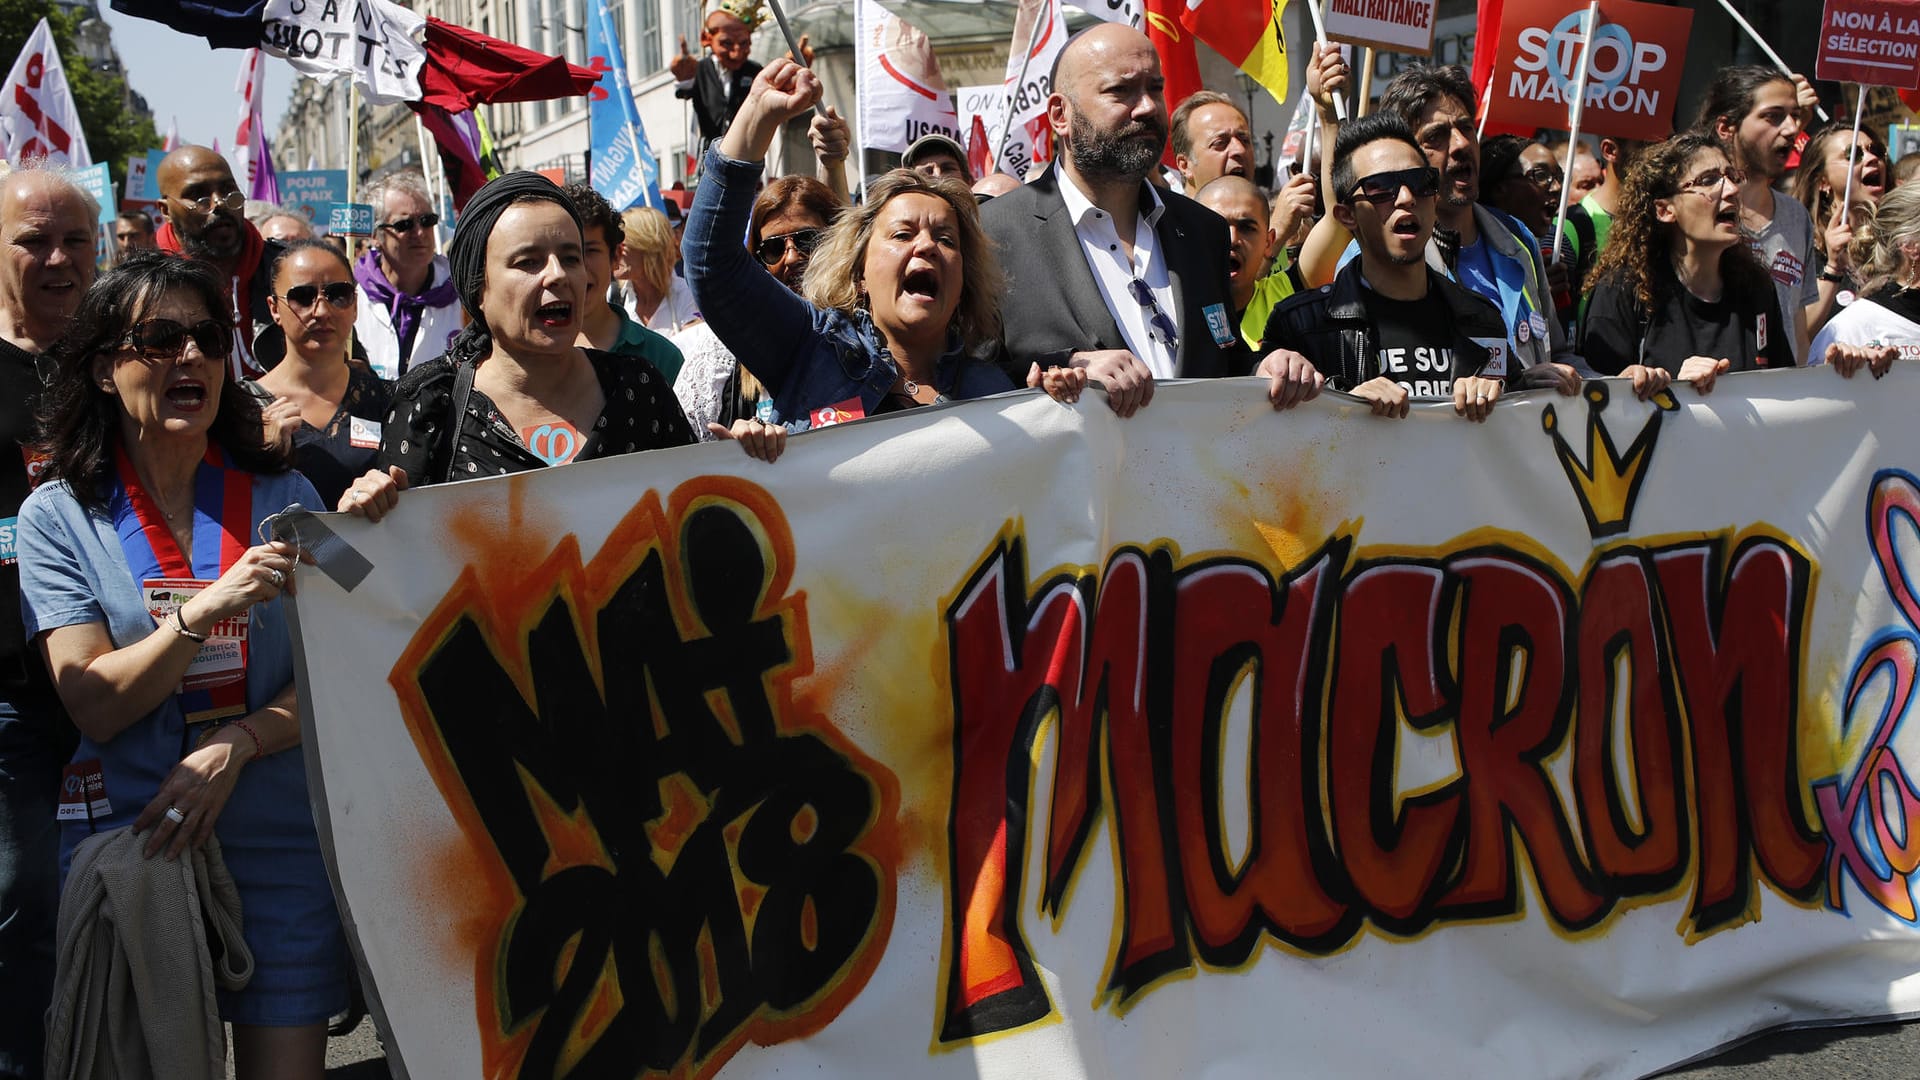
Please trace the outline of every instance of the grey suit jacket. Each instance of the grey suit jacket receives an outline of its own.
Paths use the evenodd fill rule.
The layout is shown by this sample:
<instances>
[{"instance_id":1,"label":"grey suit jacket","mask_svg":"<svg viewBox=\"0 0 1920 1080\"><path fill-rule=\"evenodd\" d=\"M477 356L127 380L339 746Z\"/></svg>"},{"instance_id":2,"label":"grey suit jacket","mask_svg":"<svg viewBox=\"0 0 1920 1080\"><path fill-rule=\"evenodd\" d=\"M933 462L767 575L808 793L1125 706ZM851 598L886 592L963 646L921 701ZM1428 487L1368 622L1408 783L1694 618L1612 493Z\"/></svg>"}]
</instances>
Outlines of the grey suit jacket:
<instances>
[{"instance_id":1,"label":"grey suit jacket","mask_svg":"<svg viewBox=\"0 0 1920 1080\"><path fill-rule=\"evenodd\" d=\"M981 207L983 225L994 241L1009 283L1002 308L1002 366L1023 386L1028 365L1037 361L1044 367L1063 362L1073 352L1128 347L1088 265L1059 186L1063 181L1056 166L1019 190L989 201ZM1165 210L1155 226L1156 237L1167 263L1174 297L1172 316L1179 332L1175 371L1180 378L1200 378L1247 374L1255 361L1239 337L1228 275L1228 225L1219 215L1178 193L1159 191Z\"/></svg>"}]
</instances>

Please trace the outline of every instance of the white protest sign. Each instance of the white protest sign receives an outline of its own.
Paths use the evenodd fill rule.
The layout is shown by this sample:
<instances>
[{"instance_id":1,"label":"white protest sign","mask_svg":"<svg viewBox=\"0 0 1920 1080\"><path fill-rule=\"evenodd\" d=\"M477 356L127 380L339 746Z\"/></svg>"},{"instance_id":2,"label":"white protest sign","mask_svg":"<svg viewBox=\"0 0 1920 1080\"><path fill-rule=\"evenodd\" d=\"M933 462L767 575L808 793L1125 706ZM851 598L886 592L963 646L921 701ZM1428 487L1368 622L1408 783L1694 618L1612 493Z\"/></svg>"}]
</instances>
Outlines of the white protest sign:
<instances>
[{"instance_id":1,"label":"white protest sign","mask_svg":"<svg viewBox=\"0 0 1920 1080\"><path fill-rule=\"evenodd\" d=\"M42 18L28 39L0 90L0 158L17 163L37 159L84 168L92 163L78 114L47 20Z\"/></svg>"},{"instance_id":2,"label":"white protest sign","mask_svg":"<svg viewBox=\"0 0 1920 1080\"><path fill-rule=\"evenodd\" d=\"M1328 0L1324 15L1327 36L1331 39L1395 52L1422 55L1431 53L1438 0Z\"/></svg>"},{"instance_id":3,"label":"white protest sign","mask_svg":"<svg viewBox=\"0 0 1920 1080\"><path fill-rule=\"evenodd\" d=\"M1145 14L1144 0L1067 0L1067 5L1104 21L1120 23L1138 29L1143 26Z\"/></svg>"},{"instance_id":4,"label":"white protest sign","mask_svg":"<svg viewBox=\"0 0 1920 1080\"><path fill-rule=\"evenodd\" d=\"M128 159L123 202L130 203L157 201L156 194L149 194L148 189L149 180L147 154L133 154Z\"/></svg>"},{"instance_id":5,"label":"white protest sign","mask_svg":"<svg viewBox=\"0 0 1920 1080\"><path fill-rule=\"evenodd\" d=\"M988 130L998 153L997 168L1026 182L1031 171L1053 159L1052 142L1045 106L1051 93L1051 72L1068 36L1060 0L1022 0L1018 9L1005 76L1005 93L1012 116Z\"/></svg>"},{"instance_id":6,"label":"white protest sign","mask_svg":"<svg viewBox=\"0 0 1920 1080\"><path fill-rule=\"evenodd\" d=\"M925 33L871 0L856 0L855 19L859 128L863 145L870 149L903 151L913 142L926 134L941 134L959 140L961 132L955 108Z\"/></svg>"},{"instance_id":7,"label":"white protest sign","mask_svg":"<svg viewBox=\"0 0 1920 1080\"><path fill-rule=\"evenodd\" d=\"M426 57L418 38L426 19L387 0L268 0L263 21L261 47L266 53L286 59L297 70L326 82L340 75L350 75L370 104L390 104L421 99L419 73Z\"/></svg>"}]
</instances>

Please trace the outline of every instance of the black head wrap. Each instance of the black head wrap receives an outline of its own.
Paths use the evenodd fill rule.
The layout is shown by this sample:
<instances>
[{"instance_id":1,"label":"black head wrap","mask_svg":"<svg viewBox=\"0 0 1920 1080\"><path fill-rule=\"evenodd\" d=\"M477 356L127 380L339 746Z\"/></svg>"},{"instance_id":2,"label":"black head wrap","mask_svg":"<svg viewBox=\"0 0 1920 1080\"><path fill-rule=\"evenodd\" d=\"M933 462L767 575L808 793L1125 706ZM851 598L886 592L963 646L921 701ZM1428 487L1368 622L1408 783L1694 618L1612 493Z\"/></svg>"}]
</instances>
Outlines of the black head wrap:
<instances>
[{"instance_id":1,"label":"black head wrap","mask_svg":"<svg viewBox=\"0 0 1920 1080\"><path fill-rule=\"evenodd\" d=\"M492 343L481 308L488 240L502 215L514 204L541 200L553 202L565 209L578 228L582 224L578 213L559 186L539 173L515 170L487 183L472 196L461 214L449 248L452 281L462 306L471 322L449 345L448 356L457 363L469 362L490 352Z\"/></svg>"}]
</instances>

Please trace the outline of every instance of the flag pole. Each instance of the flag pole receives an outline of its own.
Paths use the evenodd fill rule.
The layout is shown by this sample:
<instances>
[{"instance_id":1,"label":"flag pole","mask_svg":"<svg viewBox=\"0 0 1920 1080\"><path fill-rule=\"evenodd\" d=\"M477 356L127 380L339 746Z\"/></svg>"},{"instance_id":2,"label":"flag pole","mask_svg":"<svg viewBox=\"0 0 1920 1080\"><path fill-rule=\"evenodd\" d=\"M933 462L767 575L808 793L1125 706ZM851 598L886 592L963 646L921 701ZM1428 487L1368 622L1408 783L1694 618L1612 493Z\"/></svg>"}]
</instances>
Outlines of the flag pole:
<instances>
[{"instance_id":1,"label":"flag pole","mask_svg":"<svg viewBox=\"0 0 1920 1080\"><path fill-rule=\"evenodd\" d=\"M795 62L803 67L808 67L807 62L796 38L792 32L780 0L767 0L778 26L788 45L789 50ZM812 107L815 114L822 117L826 116L823 102L817 100Z\"/></svg>"},{"instance_id":2,"label":"flag pole","mask_svg":"<svg viewBox=\"0 0 1920 1080\"><path fill-rule=\"evenodd\" d=\"M1027 41L1022 50L1022 62L1019 74L1014 85L1021 88L1025 85L1034 43L1040 31L1041 16L1046 11L1046 3L1057 2L1057 0L1046 0L1036 11ZM997 172L1014 119L1013 97L1007 94L1003 79L1003 92L1005 119L1000 138L997 142L992 164Z\"/></svg>"},{"instance_id":3,"label":"flag pole","mask_svg":"<svg viewBox=\"0 0 1920 1080\"><path fill-rule=\"evenodd\" d=\"M1369 113L1375 60L1375 52L1373 46L1367 46L1362 50L1363 66L1360 77L1357 107L1357 115L1363 117Z\"/></svg>"},{"instance_id":4,"label":"flag pole","mask_svg":"<svg viewBox=\"0 0 1920 1080\"><path fill-rule=\"evenodd\" d=\"M357 192L357 176L358 146L357 141L359 96L358 85L349 80L348 111L349 115L347 161L347 203L354 203Z\"/></svg>"},{"instance_id":5,"label":"flag pole","mask_svg":"<svg viewBox=\"0 0 1920 1080\"><path fill-rule=\"evenodd\" d=\"M1315 32L1316 45L1323 46L1328 42L1323 15L1318 0L1308 0L1306 6L1311 16ZM1349 118L1344 96L1335 94L1333 100L1336 118L1343 122Z\"/></svg>"},{"instance_id":6,"label":"flag pole","mask_svg":"<svg viewBox=\"0 0 1920 1080\"><path fill-rule=\"evenodd\" d=\"M1866 100L1867 87L1863 84L1857 84L1857 91L1852 128L1852 135L1849 146L1848 169L1841 211L1841 220L1850 222L1850 203L1854 177L1854 168L1858 154L1858 141Z\"/></svg>"},{"instance_id":7,"label":"flag pole","mask_svg":"<svg viewBox=\"0 0 1920 1080\"><path fill-rule=\"evenodd\" d=\"M1599 0L1590 0L1582 37L1582 51L1576 70L1574 85L1574 96L1569 112L1569 147L1577 146L1579 142L1585 94L1589 72L1593 38L1597 28ZM1550 246L1553 264L1559 265L1562 261L1563 245L1559 242L1565 225L1572 183L1562 183L1553 231L1547 241ZM1493 85L1490 77L1489 88Z\"/></svg>"},{"instance_id":8,"label":"flag pole","mask_svg":"<svg viewBox=\"0 0 1920 1080\"><path fill-rule=\"evenodd\" d=\"M1764 39L1729 0L1719 0L1720 4L1749 37L1767 56L1782 74L1790 76L1794 74L1792 70L1779 55ZM1819 119L1824 122L1830 118L1823 108L1816 104L1815 109Z\"/></svg>"}]
</instances>

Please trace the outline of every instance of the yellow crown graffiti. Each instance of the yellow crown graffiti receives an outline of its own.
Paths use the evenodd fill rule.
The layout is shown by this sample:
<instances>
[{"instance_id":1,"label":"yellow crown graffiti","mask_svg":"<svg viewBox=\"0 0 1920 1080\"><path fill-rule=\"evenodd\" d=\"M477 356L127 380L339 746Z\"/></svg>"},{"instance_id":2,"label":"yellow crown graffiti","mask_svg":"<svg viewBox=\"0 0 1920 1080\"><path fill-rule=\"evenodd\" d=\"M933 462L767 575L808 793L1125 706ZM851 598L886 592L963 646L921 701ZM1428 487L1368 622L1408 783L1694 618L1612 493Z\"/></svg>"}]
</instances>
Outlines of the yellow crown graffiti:
<instances>
[{"instance_id":1,"label":"yellow crown graffiti","mask_svg":"<svg viewBox=\"0 0 1920 1080\"><path fill-rule=\"evenodd\" d=\"M1546 406L1541 424L1553 442L1557 458L1578 496L1592 537L1597 539L1626 531L1657 440L1664 413L1677 411L1677 403L1669 391L1662 391L1651 399L1656 408L1623 455L1600 418L1611 398L1605 382L1589 382L1584 392L1589 404L1585 458L1584 463L1561 432L1555 407Z\"/></svg>"}]
</instances>

